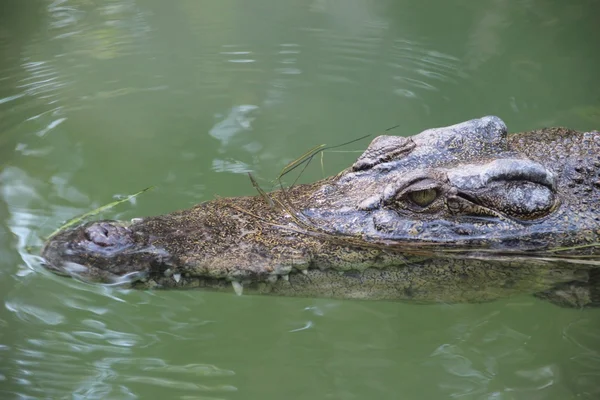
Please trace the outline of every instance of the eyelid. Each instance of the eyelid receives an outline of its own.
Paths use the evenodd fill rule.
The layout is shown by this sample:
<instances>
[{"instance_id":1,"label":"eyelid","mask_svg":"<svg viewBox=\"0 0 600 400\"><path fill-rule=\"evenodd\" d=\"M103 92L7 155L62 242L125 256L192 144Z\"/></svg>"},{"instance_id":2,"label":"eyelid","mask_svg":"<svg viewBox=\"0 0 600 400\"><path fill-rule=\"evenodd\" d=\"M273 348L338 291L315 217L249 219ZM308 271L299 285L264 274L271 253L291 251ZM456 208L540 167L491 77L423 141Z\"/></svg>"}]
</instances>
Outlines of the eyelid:
<instances>
[{"instance_id":1,"label":"eyelid","mask_svg":"<svg viewBox=\"0 0 600 400\"><path fill-rule=\"evenodd\" d=\"M404 195L413 203L419 207L426 208L434 202L439 197L439 193L437 189L433 188L426 189L409 191Z\"/></svg>"},{"instance_id":2,"label":"eyelid","mask_svg":"<svg viewBox=\"0 0 600 400\"><path fill-rule=\"evenodd\" d=\"M407 194L413 192L426 190L431 189L435 189L439 191L440 187L441 187L440 183L434 180L427 178L418 181L410 184L402 190L397 193L396 197L402 197Z\"/></svg>"},{"instance_id":3,"label":"eyelid","mask_svg":"<svg viewBox=\"0 0 600 400\"><path fill-rule=\"evenodd\" d=\"M433 179L428 175L424 175L423 171L415 171L416 173L409 172L399 177L398 181L395 181L386 186L382 194L381 199L382 203L385 204L392 202L405 195L410 191L432 189L440 190L443 184L438 181L439 180Z\"/></svg>"},{"instance_id":4,"label":"eyelid","mask_svg":"<svg viewBox=\"0 0 600 400\"><path fill-rule=\"evenodd\" d=\"M396 199L406 201L411 204L411 208L415 208L415 210L426 210L439 198L442 185L437 181L427 177L413 182L405 187L403 190L399 191L395 197ZM420 192L426 191L431 190L435 192L433 198L425 204L421 204L413 198L413 194Z\"/></svg>"}]
</instances>

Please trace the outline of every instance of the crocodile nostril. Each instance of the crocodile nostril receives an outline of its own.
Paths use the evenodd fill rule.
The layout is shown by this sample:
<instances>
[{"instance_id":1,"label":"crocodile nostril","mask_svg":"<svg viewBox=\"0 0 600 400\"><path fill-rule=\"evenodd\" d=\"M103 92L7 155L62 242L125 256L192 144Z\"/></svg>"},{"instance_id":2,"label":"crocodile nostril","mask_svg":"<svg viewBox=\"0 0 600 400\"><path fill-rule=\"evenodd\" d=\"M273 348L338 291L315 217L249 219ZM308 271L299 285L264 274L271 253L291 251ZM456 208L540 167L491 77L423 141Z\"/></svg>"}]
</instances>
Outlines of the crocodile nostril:
<instances>
[{"instance_id":1,"label":"crocodile nostril","mask_svg":"<svg viewBox=\"0 0 600 400\"><path fill-rule=\"evenodd\" d=\"M128 244L132 241L131 239L130 232L127 228L107 222L99 222L91 225L85 229L85 236L88 241L100 246L105 247Z\"/></svg>"}]
</instances>

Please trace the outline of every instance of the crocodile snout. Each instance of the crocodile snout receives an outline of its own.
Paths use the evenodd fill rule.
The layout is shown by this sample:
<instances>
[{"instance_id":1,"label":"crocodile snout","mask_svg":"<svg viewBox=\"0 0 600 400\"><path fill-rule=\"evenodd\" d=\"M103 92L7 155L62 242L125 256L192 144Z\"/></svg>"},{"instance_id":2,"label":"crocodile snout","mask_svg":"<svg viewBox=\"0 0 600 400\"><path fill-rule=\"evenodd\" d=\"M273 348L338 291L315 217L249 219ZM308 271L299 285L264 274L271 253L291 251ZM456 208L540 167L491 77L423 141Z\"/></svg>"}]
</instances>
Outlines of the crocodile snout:
<instances>
[{"instance_id":1,"label":"crocodile snout","mask_svg":"<svg viewBox=\"0 0 600 400\"><path fill-rule=\"evenodd\" d=\"M42 252L46 267L57 273L76 277L83 280L107 283L126 283L147 275L149 265L154 261L159 262L158 256L163 255L156 248L147 246L146 237L142 234L135 232L123 223L118 221L104 220L89 223L59 232L48 240Z\"/></svg>"},{"instance_id":2,"label":"crocodile snout","mask_svg":"<svg viewBox=\"0 0 600 400\"><path fill-rule=\"evenodd\" d=\"M59 269L67 262L85 265L89 265L90 261L110 258L117 255L124 250L131 248L135 245L135 240L133 232L128 228L122 225L117 221L100 221L88 223L82 226L62 231L51 237L46 244L41 254L49 264L53 265L55 269Z\"/></svg>"},{"instance_id":3,"label":"crocodile snout","mask_svg":"<svg viewBox=\"0 0 600 400\"><path fill-rule=\"evenodd\" d=\"M108 250L108 248L115 248L115 250L121 249L133 243L132 233L128 228L106 221L102 221L89 225L84 231L84 235L86 240L89 244L99 246Z\"/></svg>"}]
</instances>

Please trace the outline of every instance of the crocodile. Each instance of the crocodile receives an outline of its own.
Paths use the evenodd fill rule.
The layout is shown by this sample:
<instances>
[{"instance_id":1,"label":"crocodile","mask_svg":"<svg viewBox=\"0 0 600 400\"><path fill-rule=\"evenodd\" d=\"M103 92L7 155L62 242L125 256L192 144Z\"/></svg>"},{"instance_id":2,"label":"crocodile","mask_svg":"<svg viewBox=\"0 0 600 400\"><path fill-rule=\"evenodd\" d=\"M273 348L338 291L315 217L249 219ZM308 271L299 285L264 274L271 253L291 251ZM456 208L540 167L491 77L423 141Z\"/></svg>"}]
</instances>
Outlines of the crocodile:
<instances>
[{"instance_id":1,"label":"crocodile","mask_svg":"<svg viewBox=\"0 0 600 400\"><path fill-rule=\"evenodd\" d=\"M565 128L546 128L509 135L505 123L498 117L488 116L448 126L430 129L409 137L383 135L375 138L352 166L335 175L313 183L293 186L248 197L218 198L172 213L124 221L106 220L89 222L62 231L47 240L41 252L45 267L54 272L92 282L124 285L141 289L155 288L172 289L202 288L236 293L350 299L405 300L417 302L481 302L519 294L532 294L563 306L580 307L600 305L600 251L598 247L600 232L600 132L580 132Z\"/></svg>"}]
</instances>

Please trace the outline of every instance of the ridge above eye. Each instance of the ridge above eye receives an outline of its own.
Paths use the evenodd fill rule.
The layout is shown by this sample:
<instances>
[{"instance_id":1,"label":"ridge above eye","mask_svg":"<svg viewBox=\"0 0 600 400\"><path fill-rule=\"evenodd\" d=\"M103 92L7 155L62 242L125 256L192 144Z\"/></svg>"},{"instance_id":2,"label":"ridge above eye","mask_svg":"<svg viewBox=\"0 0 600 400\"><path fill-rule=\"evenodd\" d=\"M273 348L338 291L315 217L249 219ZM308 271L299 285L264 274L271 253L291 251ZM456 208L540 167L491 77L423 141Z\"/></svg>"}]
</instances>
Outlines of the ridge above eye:
<instances>
[{"instance_id":1,"label":"ridge above eye","mask_svg":"<svg viewBox=\"0 0 600 400\"><path fill-rule=\"evenodd\" d=\"M555 178L553 173L540 164L532 160L508 158L493 160L485 164L476 164L464 165L460 168L453 168L448 171L448 178L452 185L464 190L480 189L495 181L527 181L545 186L553 190L555 187Z\"/></svg>"}]
</instances>

